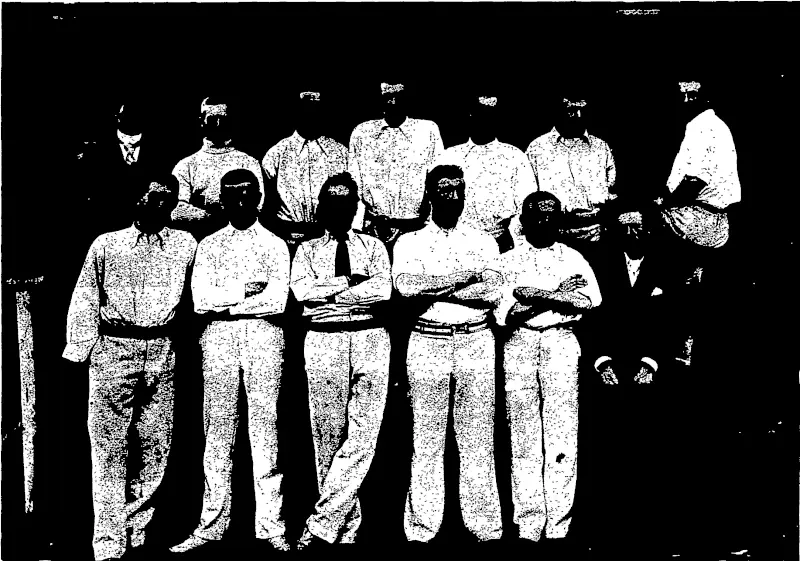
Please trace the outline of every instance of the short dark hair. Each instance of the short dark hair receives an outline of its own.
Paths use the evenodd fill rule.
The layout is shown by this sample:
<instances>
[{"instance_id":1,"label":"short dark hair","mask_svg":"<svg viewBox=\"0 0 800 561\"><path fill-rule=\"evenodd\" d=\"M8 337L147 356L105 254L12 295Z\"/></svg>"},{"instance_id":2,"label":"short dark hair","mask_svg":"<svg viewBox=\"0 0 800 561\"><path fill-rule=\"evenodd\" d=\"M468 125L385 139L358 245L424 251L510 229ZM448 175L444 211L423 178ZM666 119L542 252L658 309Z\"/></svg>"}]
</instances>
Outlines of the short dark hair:
<instances>
[{"instance_id":1,"label":"short dark hair","mask_svg":"<svg viewBox=\"0 0 800 561\"><path fill-rule=\"evenodd\" d=\"M343 172L328 177L325 181L320 191L319 198L320 202L326 199L336 196L329 193L329 187L339 185L347 187L348 191L348 195L338 195L338 197L343 197L349 200L354 199L358 200L358 185L348 172Z\"/></svg>"},{"instance_id":2,"label":"short dark hair","mask_svg":"<svg viewBox=\"0 0 800 561\"><path fill-rule=\"evenodd\" d=\"M561 212L562 208L560 200L552 193L545 191L537 191L530 194L524 199L522 207L522 215L526 214L532 211L539 211L539 203L547 201L553 201L556 212Z\"/></svg>"},{"instance_id":3,"label":"short dark hair","mask_svg":"<svg viewBox=\"0 0 800 561\"><path fill-rule=\"evenodd\" d=\"M227 172L223 175L220 181L221 187L224 187L230 185L236 185L248 182L258 186L259 184L257 177L252 171L245 169L236 169Z\"/></svg>"},{"instance_id":4,"label":"short dark hair","mask_svg":"<svg viewBox=\"0 0 800 561\"><path fill-rule=\"evenodd\" d=\"M149 191L149 187L153 182L166 187L177 195L179 191L179 183L177 177L171 174L163 173L158 173L151 176L145 188Z\"/></svg>"},{"instance_id":5,"label":"short dark hair","mask_svg":"<svg viewBox=\"0 0 800 561\"><path fill-rule=\"evenodd\" d=\"M434 195L439 182L442 179L464 179L464 174L462 168L457 165L449 164L444 165L437 165L427 173L425 181L425 187L426 193L429 197Z\"/></svg>"}]
</instances>

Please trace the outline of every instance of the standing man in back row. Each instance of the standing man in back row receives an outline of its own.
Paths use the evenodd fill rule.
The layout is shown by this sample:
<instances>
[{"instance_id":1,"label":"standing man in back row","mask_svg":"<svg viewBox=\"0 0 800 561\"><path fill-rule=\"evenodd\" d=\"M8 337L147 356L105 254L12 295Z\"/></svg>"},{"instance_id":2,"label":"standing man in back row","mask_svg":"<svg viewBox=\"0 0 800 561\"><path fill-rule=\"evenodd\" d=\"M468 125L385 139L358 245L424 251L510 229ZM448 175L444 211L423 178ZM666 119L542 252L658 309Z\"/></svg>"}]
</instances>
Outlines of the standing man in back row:
<instances>
[{"instance_id":1,"label":"standing man in back row","mask_svg":"<svg viewBox=\"0 0 800 561\"><path fill-rule=\"evenodd\" d=\"M337 141L322 134L323 119L321 93L314 91L306 91L299 94L297 105L297 130L290 136L285 138L269 149L262 161L263 168L269 192L276 191L275 209L269 208L269 212L275 212L275 230L287 243L292 254L302 242L322 236L324 229L316 220L319 194L323 184L329 177L347 171L347 149Z\"/></svg>"},{"instance_id":2,"label":"standing man in back row","mask_svg":"<svg viewBox=\"0 0 800 561\"><path fill-rule=\"evenodd\" d=\"M530 164L524 153L515 146L501 142L497 139L498 119L498 97L480 96L471 103L469 129L470 137L468 142L448 149L442 161L458 165L463 169L467 188L465 206L461 222L493 236L502 252L509 250L514 245L508 228L513 217L519 214L522 202L527 195L537 189L534 175Z\"/></svg>"},{"instance_id":3,"label":"standing man in back row","mask_svg":"<svg viewBox=\"0 0 800 561\"><path fill-rule=\"evenodd\" d=\"M232 144L235 131L234 118L229 104L225 99L207 98L202 101L200 119L204 137L202 148L197 152L183 159L176 164L172 172L179 180L179 203L172 215L174 227L189 231L199 240L227 225L227 220L221 209L220 198L221 179L227 172L238 169L245 169L251 171L257 179L260 192L258 209L262 209L264 192L263 178L260 165L256 159L234 148Z\"/></svg>"},{"instance_id":4,"label":"standing man in back row","mask_svg":"<svg viewBox=\"0 0 800 561\"><path fill-rule=\"evenodd\" d=\"M533 169L538 189L554 194L560 202L563 212L564 242L584 252L594 253L601 236L600 211L604 204L616 197L612 192L616 179L616 168L612 153L607 143L601 139L588 133L586 118L587 100L578 93L567 93L558 102L557 122L551 131L535 139L528 147L526 153Z\"/></svg>"},{"instance_id":5,"label":"standing man in back row","mask_svg":"<svg viewBox=\"0 0 800 561\"><path fill-rule=\"evenodd\" d=\"M432 121L408 117L406 113L406 93L404 84L381 83L381 91L384 119L367 121L357 126L351 136L349 146L349 172L359 186L359 194L366 208L363 223L363 230L384 242L390 252L400 234L421 228L427 217L427 206L424 201L426 175L436 159L444 150L438 126Z\"/></svg>"}]
</instances>

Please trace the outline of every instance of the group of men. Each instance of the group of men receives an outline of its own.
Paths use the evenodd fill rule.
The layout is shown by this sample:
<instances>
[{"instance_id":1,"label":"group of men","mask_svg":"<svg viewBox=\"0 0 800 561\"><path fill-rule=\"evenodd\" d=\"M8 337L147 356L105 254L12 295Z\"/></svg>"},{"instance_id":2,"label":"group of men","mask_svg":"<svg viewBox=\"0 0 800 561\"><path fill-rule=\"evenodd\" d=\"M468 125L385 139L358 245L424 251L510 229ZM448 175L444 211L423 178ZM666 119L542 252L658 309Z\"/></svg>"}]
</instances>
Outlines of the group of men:
<instances>
[{"instance_id":1,"label":"group of men","mask_svg":"<svg viewBox=\"0 0 800 561\"><path fill-rule=\"evenodd\" d=\"M699 82L680 82L681 105L687 110L686 134L661 198L633 206L614 194L616 170L610 147L584 128L585 98L564 98L555 128L532 142L526 153L497 139L497 97L479 96L472 105L469 142L445 150L436 123L406 116L404 84L381 84L385 118L357 125L346 147L320 133L321 92L299 93L297 132L270 148L261 162L234 148L231 109L222 99L206 98L201 105L203 148L175 165L171 175L139 171L141 135L124 106L118 116L119 166L136 178L124 186L126 228L103 233L91 244L69 307L65 359L89 362L95 559L115 559L142 548L153 511L151 498L163 478L170 447L173 408L174 340L183 305L190 300L204 327L200 340L204 383L205 481L202 511L196 530L170 551L185 554L222 538L230 522L232 457L239 399L246 399L256 498L255 535L277 551L290 551L283 518L282 476L277 465L277 407L287 338L302 334L319 497L294 548L303 551L355 541L362 514L357 493L372 463L386 405L391 357L402 357L413 414L413 456L403 519L408 542L428 543L439 531L444 515L444 448L453 380L453 423L460 456L460 501L464 525L483 543L503 536L494 452L496 364L501 364L511 438L514 521L523 540L563 539L569 530L575 493L578 439L578 375L582 349L597 381L610 389L649 386L662 368L690 361L692 333L671 329L662 310L685 297L701 279L706 251L724 245L730 231L725 209L741 197L731 132L708 105ZM574 333L584 315L604 326L597 337ZM637 334L615 329L618 314L640 318ZM302 305L293 322L279 322L292 298ZM136 474L127 472L127 454L141 454ZM130 450L130 428L137 430L141 451Z\"/></svg>"}]
</instances>

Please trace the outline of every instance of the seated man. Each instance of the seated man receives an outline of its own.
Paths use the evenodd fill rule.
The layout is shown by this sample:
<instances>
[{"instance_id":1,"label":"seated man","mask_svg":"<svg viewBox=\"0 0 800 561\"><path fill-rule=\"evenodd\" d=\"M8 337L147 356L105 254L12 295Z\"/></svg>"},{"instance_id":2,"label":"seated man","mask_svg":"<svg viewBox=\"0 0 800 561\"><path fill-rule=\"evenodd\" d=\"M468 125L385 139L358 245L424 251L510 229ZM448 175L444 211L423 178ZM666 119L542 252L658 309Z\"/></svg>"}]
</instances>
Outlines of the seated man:
<instances>
[{"instance_id":1,"label":"seated man","mask_svg":"<svg viewBox=\"0 0 800 561\"><path fill-rule=\"evenodd\" d=\"M561 205L557 197L550 192L535 192L525 199L520 217L524 242L500 257L497 268L502 273L504 282L500 304L495 311L498 323L512 329L504 348L505 387L512 442L512 481L515 521L522 539L538 542L544 532L547 538L559 540L565 538L570 527L576 483L578 432L578 367L581 349L572 328L584 313L601 303L600 291L592 269L578 251L556 241L562 216Z\"/></svg>"},{"instance_id":2,"label":"seated man","mask_svg":"<svg viewBox=\"0 0 800 561\"><path fill-rule=\"evenodd\" d=\"M173 345L175 317L196 248L196 242L189 234L166 227L178 199L178 184L173 176L153 180L136 206L135 221L129 228L100 235L91 246L73 294L67 321L67 344L63 357L71 361L82 362L89 358L89 428L92 456L92 481L94 512L94 554L97 561L122 558L128 546L128 530L131 548L138 549L145 543L145 529L154 514L149 501L163 478L171 442L173 415L175 353ZM129 449L128 433L133 424L140 446L135 452ZM127 471L127 459L134 455L139 456L140 466L134 474Z\"/></svg>"},{"instance_id":3,"label":"seated man","mask_svg":"<svg viewBox=\"0 0 800 561\"><path fill-rule=\"evenodd\" d=\"M326 543L353 543L361 521L361 509L357 494L374 456L388 390L390 344L387 332L374 312L375 304L389 300L391 293L391 275L388 255L382 241L350 229L359 203L357 186L347 172L330 177L322 187L318 210L320 223L325 229L325 236L301 244L293 261L291 287L298 300L304 304L304 315L309 321L304 350L319 493L319 499L298 543L298 550L306 550L316 542L317 547Z\"/></svg>"},{"instance_id":4,"label":"seated man","mask_svg":"<svg viewBox=\"0 0 800 561\"><path fill-rule=\"evenodd\" d=\"M604 302L591 319L585 338L581 340L586 350L587 364L596 370L591 408L592 475L596 516L592 524L595 529L597 550L604 555L645 559L658 552L641 549L661 547L656 530L661 526L659 516L668 497L660 492L665 486L658 483L669 455L664 431L667 412L662 407L670 401L666 392L675 385L666 383L682 365L678 360L682 352L681 331L672 325L675 290L665 282L670 278L660 272L661 263L651 250L649 234L642 228L641 215L637 211L621 214L615 226L609 228L609 245L599 279Z\"/></svg>"}]
</instances>

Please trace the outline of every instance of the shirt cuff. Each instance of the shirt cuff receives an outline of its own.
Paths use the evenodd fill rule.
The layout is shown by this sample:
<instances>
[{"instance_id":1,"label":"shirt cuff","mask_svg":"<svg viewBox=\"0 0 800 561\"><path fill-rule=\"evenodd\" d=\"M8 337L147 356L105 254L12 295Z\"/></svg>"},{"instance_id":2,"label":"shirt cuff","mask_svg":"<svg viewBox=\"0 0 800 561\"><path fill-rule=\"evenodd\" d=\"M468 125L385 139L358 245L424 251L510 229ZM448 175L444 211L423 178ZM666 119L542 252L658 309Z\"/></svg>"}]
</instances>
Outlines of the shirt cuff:
<instances>
[{"instance_id":1,"label":"shirt cuff","mask_svg":"<svg viewBox=\"0 0 800 561\"><path fill-rule=\"evenodd\" d=\"M653 369L653 372L656 372L658 370L658 366L655 360L652 359L648 357L642 357L640 361L649 366Z\"/></svg>"},{"instance_id":2,"label":"shirt cuff","mask_svg":"<svg viewBox=\"0 0 800 561\"><path fill-rule=\"evenodd\" d=\"M65 348L62 357L73 362L80 363L86 360L90 355L93 348L97 341L97 339L76 343L68 343Z\"/></svg>"},{"instance_id":3,"label":"shirt cuff","mask_svg":"<svg viewBox=\"0 0 800 561\"><path fill-rule=\"evenodd\" d=\"M595 370L600 373L600 367L604 364L612 360L611 357L607 356L601 356L595 361L594 366Z\"/></svg>"}]
</instances>

